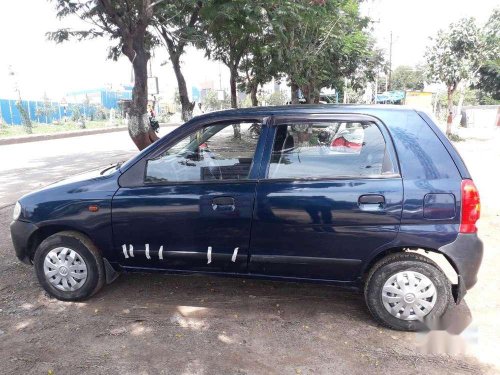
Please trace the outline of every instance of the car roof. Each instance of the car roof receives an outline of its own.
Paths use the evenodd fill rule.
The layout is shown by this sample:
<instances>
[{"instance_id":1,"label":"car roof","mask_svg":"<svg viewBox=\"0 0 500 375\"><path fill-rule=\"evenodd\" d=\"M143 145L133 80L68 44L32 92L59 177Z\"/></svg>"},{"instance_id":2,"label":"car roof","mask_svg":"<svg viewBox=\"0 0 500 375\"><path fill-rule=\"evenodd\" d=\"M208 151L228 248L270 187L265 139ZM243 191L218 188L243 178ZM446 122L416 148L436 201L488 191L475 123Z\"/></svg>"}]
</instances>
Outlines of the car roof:
<instances>
[{"instance_id":1,"label":"car roof","mask_svg":"<svg viewBox=\"0 0 500 375\"><path fill-rule=\"evenodd\" d=\"M395 112L415 112L414 108L398 105L384 105L379 104L375 105L341 104L301 104L297 105L273 106L264 106L230 109L223 110L206 113L195 117L197 119L209 119L215 117L231 117L240 115L247 116L255 115L258 116L263 116L299 114L327 114L344 113L363 114L377 116L377 114Z\"/></svg>"}]
</instances>

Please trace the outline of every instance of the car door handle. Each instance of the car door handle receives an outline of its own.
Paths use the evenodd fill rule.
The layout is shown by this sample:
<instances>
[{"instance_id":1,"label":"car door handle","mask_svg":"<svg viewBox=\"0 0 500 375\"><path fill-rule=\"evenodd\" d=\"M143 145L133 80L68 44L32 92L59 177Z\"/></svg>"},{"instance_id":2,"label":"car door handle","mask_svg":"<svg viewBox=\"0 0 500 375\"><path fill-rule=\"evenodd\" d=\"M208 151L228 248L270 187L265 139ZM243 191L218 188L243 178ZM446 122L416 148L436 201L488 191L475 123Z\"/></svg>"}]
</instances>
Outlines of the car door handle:
<instances>
[{"instance_id":1,"label":"car door handle","mask_svg":"<svg viewBox=\"0 0 500 375\"><path fill-rule=\"evenodd\" d=\"M368 210L381 209L385 206L385 198L383 195L375 194L366 194L368 195L363 195L359 197L358 202L359 207L362 209Z\"/></svg>"},{"instance_id":2,"label":"car door handle","mask_svg":"<svg viewBox=\"0 0 500 375\"><path fill-rule=\"evenodd\" d=\"M234 211L235 209L235 202L234 198L230 197L217 197L212 200L212 207L214 211Z\"/></svg>"}]
</instances>

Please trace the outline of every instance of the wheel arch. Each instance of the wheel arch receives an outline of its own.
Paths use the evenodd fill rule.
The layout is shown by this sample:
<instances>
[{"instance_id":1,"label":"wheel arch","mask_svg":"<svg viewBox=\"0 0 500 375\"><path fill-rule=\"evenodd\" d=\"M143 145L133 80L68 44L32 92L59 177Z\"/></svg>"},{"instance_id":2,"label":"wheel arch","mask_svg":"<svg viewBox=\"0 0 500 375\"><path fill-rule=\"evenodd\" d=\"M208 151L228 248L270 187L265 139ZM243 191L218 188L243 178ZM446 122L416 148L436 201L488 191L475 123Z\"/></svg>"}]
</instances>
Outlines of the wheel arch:
<instances>
[{"instance_id":1,"label":"wheel arch","mask_svg":"<svg viewBox=\"0 0 500 375\"><path fill-rule=\"evenodd\" d=\"M85 237L85 240L89 241L93 248L99 253L102 258L106 283L109 284L117 278L119 274L119 270L115 269L103 255L102 251L95 244L91 237L84 231L80 230L80 229L65 225L47 225L40 228L33 233L28 240L28 245L27 249L30 262L33 263L34 254L39 245L47 238L55 234L63 232L71 232Z\"/></svg>"},{"instance_id":2,"label":"wheel arch","mask_svg":"<svg viewBox=\"0 0 500 375\"><path fill-rule=\"evenodd\" d=\"M459 282L459 270L452 260L445 254L437 249L429 248L423 248L399 246L397 247L392 247L381 251L374 256L368 261L366 262L361 274L361 284L364 284L369 273L375 264L384 258L394 253L411 252L420 254L434 261L439 268L446 276L452 285L457 285Z\"/></svg>"},{"instance_id":3,"label":"wheel arch","mask_svg":"<svg viewBox=\"0 0 500 375\"><path fill-rule=\"evenodd\" d=\"M30 261L33 262L34 255L36 250L41 243L46 239L51 236L57 233L64 232L75 232L85 236L93 243L92 239L86 232L81 230L82 229L72 227L67 225L53 224L39 227L36 231L32 233L28 240L27 245L27 251Z\"/></svg>"}]
</instances>

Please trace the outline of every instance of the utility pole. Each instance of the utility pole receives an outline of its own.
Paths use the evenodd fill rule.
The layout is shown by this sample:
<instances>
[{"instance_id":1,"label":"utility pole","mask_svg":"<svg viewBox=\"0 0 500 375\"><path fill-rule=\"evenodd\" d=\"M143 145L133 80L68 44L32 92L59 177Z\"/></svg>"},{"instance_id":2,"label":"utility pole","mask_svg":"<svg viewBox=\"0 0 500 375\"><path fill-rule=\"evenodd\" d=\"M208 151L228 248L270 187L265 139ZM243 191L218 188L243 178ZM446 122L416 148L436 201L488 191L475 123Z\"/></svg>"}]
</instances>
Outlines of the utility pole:
<instances>
[{"instance_id":1,"label":"utility pole","mask_svg":"<svg viewBox=\"0 0 500 375\"><path fill-rule=\"evenodd\" d=\"M219 86L219 90L223 91L222 90L222 86L221 73L221 64L219 60L218 64Z\"/></svg>"},{"instance_id":2,"label":"utility pole","mask_svg":"<svg viewBox=\"0 0 500 375\"><path fill-rule=\"evenodd\" d=\"M13 86L14 90L18 95L18 101L22 106L22 103L20 91L18 82L15 71L14 70L11 64L8 67L9 71L8 75L12 77ZM9 99L9 109L10 113L11 125L14 125L14 123L12 107Z\"/></svg>"},{"instance_id":3,"label":"utility pole","mask_svg":"<svg viewBox=\"0 0 500 375\"><path fill-rule=\"evenodd\" d=\"M18 95L18 99L21 103L21 95L18 81L16 75L16 74L11 64L8 68L9 69L9 73L8 73L12 78L13 86L14 90Z\"/></svg>"},{"instance_id":4,"label":"utility pole","mask_svg":"<svg viewBox=\"0 0 500 375\"><path fill-rule=\"evenodd\" d=\"M219 90L217 94L218 95L218 99L220 102L220 108L222 111L222 106L225 95L224 91L222 89L221 69L221 63L219 60L218 64L219 80Z\"/></svg>"},{"instance_id":5,"label":"utility pole","mask_svg":"<svg viewBox=\"0 0 500 375\"><path fill-rule=\"evenodd\" d=\"M392 67L392 54L393 38L392 31L391 29L390 36L389 55L389 64L388 81L386 86L386 91L390 91L391 89L391 85Z\"/></svg>"}]
</instances>

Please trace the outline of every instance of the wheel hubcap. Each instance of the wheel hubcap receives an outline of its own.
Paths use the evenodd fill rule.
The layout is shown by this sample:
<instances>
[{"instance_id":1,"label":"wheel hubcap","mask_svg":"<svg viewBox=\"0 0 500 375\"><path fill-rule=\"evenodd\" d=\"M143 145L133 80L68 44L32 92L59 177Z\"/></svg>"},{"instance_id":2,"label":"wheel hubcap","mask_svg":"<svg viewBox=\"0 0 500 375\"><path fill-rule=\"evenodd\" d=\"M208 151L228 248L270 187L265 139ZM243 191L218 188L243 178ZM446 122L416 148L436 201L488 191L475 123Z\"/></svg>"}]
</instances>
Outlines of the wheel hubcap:
<instances>
[{"instance_id":1,"label":"wheel hubcap","mask_svg":"<svg viewBox=\"0 0 500 375\"><path fill-rule=\"evenodd\" d=\"M422 274L414 271L403 271L391 276L382 287L382 302L387 311L393 316L403 320L421 320L432 311L437 299L437 292L433 283L429 278Z\"/></svg>"},{"instance_id":2,"label":"wheel hubcap","mask_svg":"<svg viewBox=\"0 0 500 375\"><path fill-rule=\"evenodd\" d=\"M63 291L75 291L83 286L87 278L87 267L85 262L81 256L75 251L66 247L59 247L50 251L46 256L44 262L44 273L47 281L56 288Z\"/></svg>"}]
</instances>

